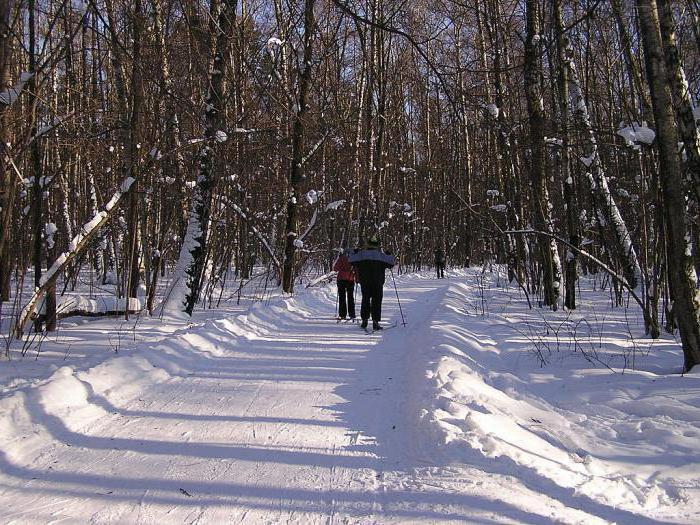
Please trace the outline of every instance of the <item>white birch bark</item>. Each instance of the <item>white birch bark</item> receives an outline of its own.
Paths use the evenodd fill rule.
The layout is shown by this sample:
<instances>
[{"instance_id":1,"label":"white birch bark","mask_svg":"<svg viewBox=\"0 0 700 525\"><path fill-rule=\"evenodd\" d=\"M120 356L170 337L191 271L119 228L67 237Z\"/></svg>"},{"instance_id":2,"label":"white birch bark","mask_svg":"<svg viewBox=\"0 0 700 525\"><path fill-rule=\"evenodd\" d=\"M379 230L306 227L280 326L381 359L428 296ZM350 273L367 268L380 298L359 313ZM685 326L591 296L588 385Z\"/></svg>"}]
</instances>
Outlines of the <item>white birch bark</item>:
<instances>
[{"instance_id":1,"label":"white birch bark","mask_svg":"<svg viewBox=\"0 0 700 525\"><path fill-rule=\"evenodd\" d=\"M572 115L582 129L583 139L584 156L580 159L587 168L586 178L589 184L596 209L597 218L602 228L610 235L609 247L614 256L622 266L623 274L629 285L634 287L639 283L641 272L636 252L634 248L630 234L611 192L599 152L596 138L594 134L586 102L580 83L571 48L568 42L564 54L564 64L567 69L571 101Z\"/></svg>"}]
</instances>

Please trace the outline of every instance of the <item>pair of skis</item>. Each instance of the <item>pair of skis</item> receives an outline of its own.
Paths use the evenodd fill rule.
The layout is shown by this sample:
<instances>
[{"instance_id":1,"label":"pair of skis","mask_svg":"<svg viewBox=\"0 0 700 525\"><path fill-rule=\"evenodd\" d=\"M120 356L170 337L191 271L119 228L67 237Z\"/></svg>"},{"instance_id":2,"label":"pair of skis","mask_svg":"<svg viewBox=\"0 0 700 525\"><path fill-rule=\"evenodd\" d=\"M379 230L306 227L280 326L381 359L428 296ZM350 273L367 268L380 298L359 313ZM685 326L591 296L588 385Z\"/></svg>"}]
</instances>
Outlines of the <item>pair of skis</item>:
<instances>
[{"instance_id":1,"label":"pair of skis","mask_svg":"<svg viewBox=\"0 0 700 525\"><path fill-rule=\"evenodd\" d=\"M382 327L381 329L377 330L372 329L368 324L368 327L364 328L363 329L367 335L376 334L374 333L383 332L397 327L398 323L394 322Z\"/></svg>"},{"instance_id":2,"label":"pair of skis","mask_svg":"<svg viewBox=\"0 0 700 525\"><path fill-rule=\"evenodd\" d=\"M369 325L365 328L361 328L367 335L388 330L398 327L398 323L395 321L377 330L373 330ZM347 324L351 323L356 324L358 320L355 318L349 318L345 319L337 317L335 318L337 325L342 323Z\"/></svg>"}]
</instances>

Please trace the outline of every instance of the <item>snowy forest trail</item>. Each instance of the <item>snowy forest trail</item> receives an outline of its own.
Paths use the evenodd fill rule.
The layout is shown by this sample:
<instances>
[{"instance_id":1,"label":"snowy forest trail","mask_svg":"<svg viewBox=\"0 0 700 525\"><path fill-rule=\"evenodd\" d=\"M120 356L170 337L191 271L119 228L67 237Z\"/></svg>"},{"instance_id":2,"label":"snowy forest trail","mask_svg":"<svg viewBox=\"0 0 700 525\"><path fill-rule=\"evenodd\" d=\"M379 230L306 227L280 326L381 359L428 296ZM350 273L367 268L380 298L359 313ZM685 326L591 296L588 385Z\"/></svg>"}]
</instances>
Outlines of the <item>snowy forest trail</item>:
<instances>
[{"instance_id":1,"label":"snowy forest trail","mask_svg":"<svg viewBox=\"0 0 700 525\"><path fill-rule=\"evenodd\" d=\"M365 334L357 325L338 323L321 312L281 316L263 307L245 317L244 326L256 329L237 341L228 341L211 330L181 336L187 344L204 351L195 361L183 355L182 374L154 384L121 407L94 391L89 381L81 380L89 401L109 414L76 432L66 420L47 411L40 397L25 399L38 424L44 425L53 438L51 447L40 451L30 468L18 468L4 459L2 469L18 483L15 487L4 486L0 497L23 501L16 515L5 515L11 521L26 522L29 511L36 521L60 520L62 516L95 521L162 522L191 522L200 519L211 522L341 522L384 514L384 472L405 464L403 442L410 441L410 429L399 406L411 387L404 355L408 339L420 332L421 323L385 334ZM425 283L402 291L409 316L416 302L428 312L436 308L445 288ZM441 517L438 511L398 509L395 518ZM387 315L394 316L394 304L387 297ZM104 508L95 512L97 499Z\"/></svg>"},{"instance_id":2,"label":"snowy forest trail","mask_svg":"<svg viewBox=\"0 0 700 525\"><path fill-rule=\"evenodd\" d=\"M166 338L143 352L122 356L81 372L60 368L48 384L14 395L11 413L18 435L0 456L0 522L13 523L89 522L94 523L512 523L664 523L577 494L513 461L498 462L474 453L457 462L435 450L433 432L421 418L427 410L426 373L434 353L436 333L447 325L455 281L422 277L397 280L407 326L403 327L390 280L385 289L385 320L399 322L397 329L368 335L357 326L332 319L332 288L303 299L280 299Z\"/></svg>"}]
</instances>

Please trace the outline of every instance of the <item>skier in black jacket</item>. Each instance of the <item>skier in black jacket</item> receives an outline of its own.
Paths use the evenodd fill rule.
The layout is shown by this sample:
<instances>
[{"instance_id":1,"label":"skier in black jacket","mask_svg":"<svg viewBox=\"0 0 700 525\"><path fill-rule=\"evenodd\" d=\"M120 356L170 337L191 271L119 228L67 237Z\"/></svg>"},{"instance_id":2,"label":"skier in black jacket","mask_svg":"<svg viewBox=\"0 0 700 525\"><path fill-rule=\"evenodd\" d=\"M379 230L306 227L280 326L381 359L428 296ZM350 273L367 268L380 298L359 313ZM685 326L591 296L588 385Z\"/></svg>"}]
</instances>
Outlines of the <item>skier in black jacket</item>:
<instances>
[{"instance_id":1,"label":"skier in black jacket","mask_svg":"<svg viewBox=\"0 0 700 525\"><path fill-rule=\"evenodd\" d=\"M361 314L362 321L361 328L367 328L369 318L371 313L374 330L381 330L381 310L383 295L383 287L385 280L385 270L394 266L396 261L394 257L379 250L379 242L376 236L371 236L366 248L351 254L349 259L355 268L358 275L362 293Z\"/></svg>"},{"instance_id":2,"label":"skier in black jacket","mask_svg":"<svg viewBox=\"0 0 700 525\"><path fill-rule=\"evenodd\" d=\"M434 251L434 261L436 269L438 279L444 278L444 273L446 262L445 253L440 246L436 246L436 248Z\"/></svg>"}]
</instances>

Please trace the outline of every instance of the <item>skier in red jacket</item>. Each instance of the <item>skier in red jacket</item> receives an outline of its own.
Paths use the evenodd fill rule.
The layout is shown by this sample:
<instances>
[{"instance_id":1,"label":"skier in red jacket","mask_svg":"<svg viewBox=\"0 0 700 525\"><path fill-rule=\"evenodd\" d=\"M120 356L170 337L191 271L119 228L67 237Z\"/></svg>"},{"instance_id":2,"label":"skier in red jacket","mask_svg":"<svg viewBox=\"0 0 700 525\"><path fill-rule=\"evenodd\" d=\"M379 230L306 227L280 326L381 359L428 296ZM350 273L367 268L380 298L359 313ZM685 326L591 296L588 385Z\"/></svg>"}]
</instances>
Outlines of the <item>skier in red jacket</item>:
<instances>
[{"instance_id":1,"label":"skier in red jacket","mask_svg":"<svg viewBox=\"0 0 700 525\"><path fill-rule=\"evenodd\" d=\"M353 267L350 263L347 255L343 249L340 254L333 267L333 270L338 272L337 278L339 313L339 319L344 320L348 317L353 320L356 318L355 309L354 295L355 279L355 275Z\"/></svg>"}]
</instances>

